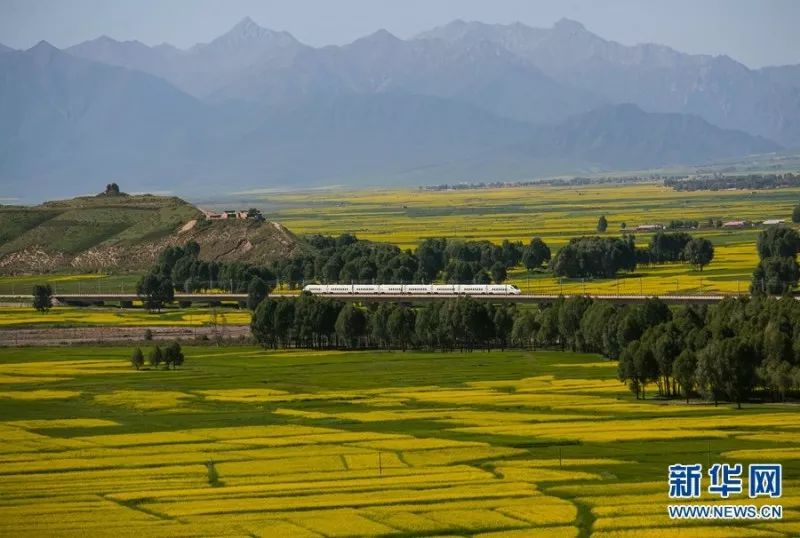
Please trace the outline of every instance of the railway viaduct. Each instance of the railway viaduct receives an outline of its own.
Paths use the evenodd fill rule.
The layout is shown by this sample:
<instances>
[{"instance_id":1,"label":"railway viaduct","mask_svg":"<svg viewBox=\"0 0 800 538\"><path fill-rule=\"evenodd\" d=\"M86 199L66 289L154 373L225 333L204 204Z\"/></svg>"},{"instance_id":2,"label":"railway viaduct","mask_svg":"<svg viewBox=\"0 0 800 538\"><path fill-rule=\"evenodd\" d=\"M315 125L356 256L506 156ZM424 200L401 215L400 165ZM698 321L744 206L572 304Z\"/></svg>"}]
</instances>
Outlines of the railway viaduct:
<instances>
[{"instance_id":1,"label":"railway viaduct","mask_svg":"<svg viewBox=\"0 0 800 538\"><path fill-rule=\"evenodd\" d=\"M465 295L442 294L326 294L324 297L347 302L394 302L419 303L463 297ZM140 300L136 294L100 293L102 294L53 294L54 302L63 305L88 306L115 303L125 306L132 306L133 302ZM229 293L217 294L175 294L174 302L185 305L195 304L218 305L225 303L245 304L247 298L247 294ZM517 303L546 304L554 302L561 296L556 294L486 295L470 295L472 299L500 304L505 303ZM746 295L696 294L692 295L662 295L656 296L667 304L715 304L728 297L746 297ZM639 304L655 296L646 295L590 295L591 299L619 304ZM30 303L33 297L29 295L0 295L0 303ZM295 294L273 294L268 297L274 299L285 299L299 296ZM571 295L563 295L565 299Z\"/></svg>"}]
</instances>

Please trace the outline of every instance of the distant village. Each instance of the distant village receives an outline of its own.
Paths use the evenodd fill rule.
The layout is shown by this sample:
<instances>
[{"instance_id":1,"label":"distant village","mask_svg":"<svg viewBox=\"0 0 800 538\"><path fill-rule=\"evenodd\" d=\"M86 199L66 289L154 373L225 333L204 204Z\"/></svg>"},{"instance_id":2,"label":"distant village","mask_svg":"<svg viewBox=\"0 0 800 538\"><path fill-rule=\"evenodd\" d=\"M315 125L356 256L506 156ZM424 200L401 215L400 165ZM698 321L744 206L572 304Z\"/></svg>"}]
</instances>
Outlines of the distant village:
<instances>
[{"instance_id":1,"label":"distant village","mask_svg":"<svg viewBox=\"0 0 800 538\"><path fill-rule=\"evenodd\" d=\"M720 220L710 220L704 227L710 227L728 229L739 229L761 225L768 226L784 224L787 219L769 219L762 221L757 221L735 220L724 222ZM693 229L702 227L698 221L674 221L668 225L660 224L639 224L632 230L639 232L655 232L660 230L673 229Z\"/></svg>"},{"instance_id":2,"label":"distant village","mask_svg":"<svg viewBox=\"0 0 800 538\"><path fill-rule=\"evenodd\" d=\"M225 210L220 212L216 212L209 210L202 210L206 220L248 220L260 222L265 221L265 219L261 211L255 208L251 208L247 210Z\"/></svg>"}]
</instances>

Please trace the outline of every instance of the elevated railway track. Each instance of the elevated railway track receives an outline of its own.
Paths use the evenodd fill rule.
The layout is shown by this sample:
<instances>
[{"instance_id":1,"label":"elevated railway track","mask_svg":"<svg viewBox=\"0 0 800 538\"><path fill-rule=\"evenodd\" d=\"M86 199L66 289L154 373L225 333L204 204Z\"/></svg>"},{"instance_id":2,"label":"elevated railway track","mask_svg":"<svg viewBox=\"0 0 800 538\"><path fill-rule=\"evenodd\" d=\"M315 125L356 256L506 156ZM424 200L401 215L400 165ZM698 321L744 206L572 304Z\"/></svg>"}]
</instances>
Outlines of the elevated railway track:
<instances>
[{"instance_id":1,"label":"elevated railway track","mask_svg":"<svg viewBox=\"0 0 800 538\"><path fill-rule=\"evenodd\" d=\"M668 304L715 304L729 297L746 297L747 295L728 294L652 295L587 294L593 299L618 304L639 304L650 298L657 297ZM418 303L461 298L464 294L401 294L347 293L345 294L326 294L320 296L347 302L395 302ZM82 306L103 305L107 303L115 303L124 306L131 306L140 299L136 294L118 293L101 293L97 294L53 294L56 304ZM227 303L245 304L248 295L237 293L213 293L205 294L175 294L174 303L209 305ZM497 303L518 303L547 304L556 301L562 295L554 294L523 294L517 295L482 294L469 296L476 300ZM31 303L32 295L0 295L0 303ZM296 297L299 294L273 294L269 297L277 300ZM566 294L562 296L567 298L571 296Z\"/></svg>"}]
</instances>

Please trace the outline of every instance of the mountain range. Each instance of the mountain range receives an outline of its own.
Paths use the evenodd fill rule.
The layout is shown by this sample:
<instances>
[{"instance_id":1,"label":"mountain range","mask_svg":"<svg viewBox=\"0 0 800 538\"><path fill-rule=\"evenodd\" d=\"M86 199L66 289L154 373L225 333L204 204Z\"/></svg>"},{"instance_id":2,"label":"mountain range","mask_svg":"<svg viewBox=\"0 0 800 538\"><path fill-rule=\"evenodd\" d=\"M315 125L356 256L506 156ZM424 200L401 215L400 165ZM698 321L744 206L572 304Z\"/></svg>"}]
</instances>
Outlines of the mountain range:
<instances>
[{"instance_id":1,"label":"mountain range","mask_svg":"<svg viewBox=\"0 0 800 538\"><path fill-rule=\"evenodd\" d=\"M154 46L102 37L61 50L43 42L23 52L0 46L0 196L30 198L89 192L113 179L131 190L191 193L331 184L375 184L530 178L546 175L695 164L800 146L800 65L750 69L726 56L688 55L657 44L626 46L600 38L575 21L563 20L548 29L456 21L403 41L383 29L343 46L309 47L285 32L265 30L247 17L218 39L183 50L167 44Z\"/></svg>"}]
</instances>

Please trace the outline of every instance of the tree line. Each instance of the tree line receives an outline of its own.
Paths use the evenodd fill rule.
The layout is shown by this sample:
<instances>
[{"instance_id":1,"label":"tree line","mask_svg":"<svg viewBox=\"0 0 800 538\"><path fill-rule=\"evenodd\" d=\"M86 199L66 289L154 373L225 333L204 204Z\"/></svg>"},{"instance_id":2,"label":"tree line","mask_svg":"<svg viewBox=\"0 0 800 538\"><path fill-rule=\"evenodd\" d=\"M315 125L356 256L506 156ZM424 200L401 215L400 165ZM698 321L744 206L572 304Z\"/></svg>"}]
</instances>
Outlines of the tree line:
<instances>
[{"instance_id":1,"label":"tree line","mask_svg":"<svg viewBox=\"0 0 800 538\"><path fill-rule=\"evenodd\" d=\"M343 234L337 237L313 235L306 238L314 252L287 260L276 262L271 269L279 278L293 288L304 282L339 283L427 283L439 280L449 283L503 283L507 278L509 269L523 263L530 269L539 268L550 259L550 248L539 238L533 238L527 246L522 243L505 240L499 245L486 241L470 241L439 238L427 238L414 250L403 250L394 245L361 240L350 234Z\"/></svg>"},{"instance_id":2,"label":"tree line","mask_svg":"<svg viewBox=\"0 0 800 538\"><path fill-rule=\"evenodd\" d=\"M226 262L206 261L199 258L200 246L195 242L166 248L149 271L137 284L137 294L149 310L159 310L162 305L174 301L175 292L191 293L218 288L233 293L248 293L251 309L281 281L293 290L306 282L338 283L397 283L430 282L490 284L506 282L509 269L521 265L530 271L548 268L557 276L572 278L613 278L621 271L634 271L639 264L685 261L702 270L713 258L714 251L710 241L681 232L659 232L654 235L646 249L636 248L634 236L614 237L575 237L553 257L550 248L541 238L535 237L527 244L505 240L499 245L486 241L449 240L444 238L424 239L415 250L403 250L394 245L361 240L348 233L337 237L313 235L306 239L313 248L312 253L274 262L269 268L238 261Z\"/></svg>"},{"instance_id":3,"label":"tree line","mask_svg":"<svg viewBox=\"0 0 800 538\"><path fill-rule=\"evenodd\" d=\"M800 236L796 230L786 226L770 226L761 232L757 239L757 250L760 260L752 275L751 290L752 294L783 295L790 294L797 285L800 278L800 267L797 261L797 256L800 251Z\"/></svg>"},{"instance_id":4,"label":"tree line","mask_svg":"<svg viewBox=\"0 0 800 538\"><path fill-rule=\"evenodd\" d=\"M714 259L714 249L712 243L704 238L695 238L685 232L670 232L660 231L654 234L646 248L636 248L635 237L629 234L621 238L592 236L573 238L558 251L551 264L554 275L572 278L614 278L620 271L633 272L639 264L646 264L685 261L700 270Z\"/></svg>"},{"instance_id":5,"label":"tree line","mask_svg":"<svg viewBox=\"0 0 800 538\"><path fill-rule=\"evenodd\" d=\"M156 262L137 284L136 291L148 310L158 310L166 303L173 302L175 291L189 293L214 289L221 289L233 293L251 293L257 298L264 298L275 285L275 273L269 268L238 261L225 262L205 261L199 258L200 248L199 244L190 240L183 246L169 246L161 252Z\"/></svg>"},{"instance_id":6,"label":"tree line","mask_svg":"<svg viewBox=\"0 0 800 538\"><path fill-rule=\"evenodd\" d=\"M477 349L501 349L508 347L517 308L512 305L495 306L466 297L456 300L436 301L417 308L398 303L374 303L365 307L304 293L297 297L264 300L254 310L250 328L257 341L266 347L279 348L297 347L320 349L334 348L363 349L420 349L450 351L471 351Z\"/></svg>"},{"instance_id":7,"label":"tree line","mask_svg":"<svg viewBox=\"0 0 800 538\"><path fill-rule=\"evenodd\" d=\"M523 308L512 304L495 305L465 297L413 307L398 303L383 303L360 306L302 293L298 298L266 299L257 306L251 322L252 333L261 346L272 347L421 350L449 352L513 348L522 349L544 348L596 353L618 361L618 376L638 398L644 398L652 384L660 397L701 397L713 401L726 400L742 404L759 388L765 397L780 401L800 386L800 303L792 299L776 300L764 297L727 299L715 306L684 306L672 309L655 297L635 306L620 306L582 296L561 298L550 305Z\"/></svg>"},{"instance_id":8,"label":"tree line","mask_svg":"<svg viewBox=\"0 0 800 538\"><path fill-rule=\"evenodd\" d=\"M349 233L334 237L316 235L306 238L315 249L312 254L276 262L271 271L292 288L304 282L337 283L401 283L442 281L446 283L503 283L507 278L509 269L521 265L529 270L550 269L555 275L573 278L611 278L621 271L634 271L638 263L654 263L685 261L700 269L713 260L713 245L705 238L695 238L684 232L660 232L654 235L647 249L637 249L633 234L619 238L593 237L575 237L553 257L550 247L539 237L532 238L528 244L505 240L499 245L490 242L440 238L425 238L415 250L403 250L393 245L360 240Z\"/></svg>"},{"instance_id":9,"label":"tree line","mask_svg":"<svg viewBox=\"0 0 800 538\"><path fill-rule=\"evenodd\" d=\"M678 191L716 190L739 189L758 190L800 186L800 174L786 173L782 174L753 174L737 176L729 175L718 175L711 177L705 177L688 179L684 178L670 178L664 180L664 185Z\"/></svg>"},{"instance_id":10,"label":"tree line","mask_svg":"<svg viewBox=\"0 0 800 538\"><path fill-rule=\"evenodd\" d=\"M156 344L147 354L147 363L151 369L156 369L163 365L163 368L167 370L172 369L176 369L185 363L185 357L179 342L172 342L163 349ZM136 370L140 370L145 364L145 356L141 349L138 347L133 350L130 360L131 364Z\"/></svg>"}]
</instances>

